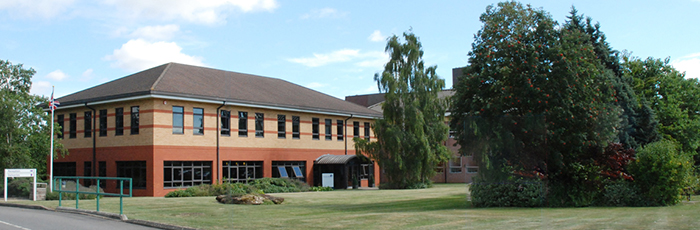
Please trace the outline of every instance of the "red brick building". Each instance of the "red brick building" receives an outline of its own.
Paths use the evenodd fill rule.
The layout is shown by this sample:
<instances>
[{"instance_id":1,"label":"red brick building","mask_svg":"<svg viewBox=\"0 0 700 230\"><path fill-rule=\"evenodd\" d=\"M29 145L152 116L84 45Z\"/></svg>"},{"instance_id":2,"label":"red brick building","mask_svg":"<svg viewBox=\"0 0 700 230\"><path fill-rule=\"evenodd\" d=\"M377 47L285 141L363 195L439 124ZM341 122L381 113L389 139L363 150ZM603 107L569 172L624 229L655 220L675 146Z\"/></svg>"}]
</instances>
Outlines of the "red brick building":
<instances>
[{"instance_id":1,"label":"red brick building","mask_svg":"<svg viewBox=\"0 0 700 230\"><path fill-rule=\"evenodd\" d=\"M352 137L374 138L370 125L381 113L283 80L208 68L172 63L168 63L59 98L61 105L55 112L55 121L61 125L61 141L68 150L70 155L54 160L54 176L88 176L133 177L134 194L138 196L163 196L170 191L203 183L244 182L251 179L266 177L286 177L300 179L312 185L320 185L321 173L334 172L336 176L335 188L346 188L352 175L362 178L362 186L368 186L368 177L374 177L377 182L379 169L374 163L355 157ZM116 189L116 184L112 182L105 185L107 190ZM334 155L333 161L324 160L325 155Z\"/></svg>"}]
</instances>

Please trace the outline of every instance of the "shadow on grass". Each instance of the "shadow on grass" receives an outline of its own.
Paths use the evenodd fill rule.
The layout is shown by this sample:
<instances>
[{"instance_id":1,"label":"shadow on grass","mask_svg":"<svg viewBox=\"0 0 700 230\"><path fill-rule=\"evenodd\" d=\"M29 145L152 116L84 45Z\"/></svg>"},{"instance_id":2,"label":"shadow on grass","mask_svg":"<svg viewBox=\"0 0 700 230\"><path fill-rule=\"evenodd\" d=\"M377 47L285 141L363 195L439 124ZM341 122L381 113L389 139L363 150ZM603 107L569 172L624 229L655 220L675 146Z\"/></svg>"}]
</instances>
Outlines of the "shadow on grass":
<instances>
[{"instance_id":1,"label":"shadow on grass","mask_svg":"<svg viewBox=\"0 0 700 230\"><path fill-rule=\"evenodd\" d=\"M384 202L380 202L361 204L347 204L325 205L315 205L311 207L316 209L320 208L334 211L349 212L366 212L369 210L373 212L383 212L387 213L394 212L405 212L428 211L450 210L471 209L472 207L470 202L466 199L465 195L451 195L453 196L448 196L436 198L430 198L406 200L400 200Z\"/></svg>"}]
</instances>

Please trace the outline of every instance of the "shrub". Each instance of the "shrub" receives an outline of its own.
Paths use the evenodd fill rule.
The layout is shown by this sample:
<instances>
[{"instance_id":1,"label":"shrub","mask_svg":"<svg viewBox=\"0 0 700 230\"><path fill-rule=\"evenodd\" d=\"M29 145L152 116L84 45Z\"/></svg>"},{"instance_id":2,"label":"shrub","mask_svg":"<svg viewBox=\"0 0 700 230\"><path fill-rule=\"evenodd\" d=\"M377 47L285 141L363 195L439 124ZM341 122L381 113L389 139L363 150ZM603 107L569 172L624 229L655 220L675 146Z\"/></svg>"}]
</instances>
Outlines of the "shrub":
<instances>
[{"instance_id":1,"label":"shrub","mask_svg":"<svg viewBox=\"0 0 700 230\"><path fill-rule=\"evenodd\" d=\"M692 172L692 167L693 163L690 156L680 151L677 144L667 140L651 143L639 149L637 155L637 159L629 165L629 170L634 178L636 186L640 189L640 195L645 201L646 205L654 206L665 205L672 205L681 201L684 190L691 186Z\"/></svg>"},{"instance_id":2,"label":"shrub","mask_svg":"<svg viewBox=\"0 0 700 230\"><path fill-rule=\"evenodd\" d=\"M518 179L514 181L498 182L494 183L490 182L474 182L469 188L471 192L472 204L477 207L538 207L543 205L544 197L544 187L542 182L537 180Z\"/></svg>"},{"instance_id":3,"label":"shrub","mask_svg":"<svg viewBox=\"0 0 700 230\"><path fill-rule=\"evenodd\" d=\"M629 181L620 180L609 183L605 186L600 201L600 205L605 206L643 206L643 200L640 199L639 195L639 191L633 182Z\"/></svg>"},{"instance_id":4,"label":"shrub","mask_svg":"<svg viewBox=\"0 0 700 230\"><path fill-rule=\"evenodd\" d=\"M333 188L332 187L328 187L314 186L316 187L312 187L311 186L310 191L333 191Z\"/></svg>"},{"instance_id":5,"label":"shrub","mask_svg":"<svg viewBox=\"0 0 700 230\"><path fill-rule=\"evenodd\" d=\"M192 192L186 189L184 190L176 190L168 193L164 196L169 198L172 197L191 197L193 196Z\"/></svg>"},{"instance_id":6,"label":"shrub","mask_svg":"<svg viewBox=\"0 0 700 230\"><path fill-rule=\"evenodd\" d=\"M57 192L47 192L46 196L46 200L59 200L59 193ZM61 197L62 200L75 200L75 193L70 193L64 192ZM82 201L83 199L87 200L91 200L96 199L96 195L90 194L80 194L79 197Z\"/></svg>"},{"instance_id":7,"label":"shrub","mask_svg":"<svg viewBox=\"0 0 700 230\"><path fill-rule=\"evenodd\" d=\"M233 196L248 194L282 193L289 192L300 192L309 191L310 187L304 182L297 180L293 180L282 178L261 178L249 182L249 184L238 183L208 184L204 184L190 187L185 189L170 192L164 197L181 197L204 196L232 195Z\"/></svg>"}]
</instances>

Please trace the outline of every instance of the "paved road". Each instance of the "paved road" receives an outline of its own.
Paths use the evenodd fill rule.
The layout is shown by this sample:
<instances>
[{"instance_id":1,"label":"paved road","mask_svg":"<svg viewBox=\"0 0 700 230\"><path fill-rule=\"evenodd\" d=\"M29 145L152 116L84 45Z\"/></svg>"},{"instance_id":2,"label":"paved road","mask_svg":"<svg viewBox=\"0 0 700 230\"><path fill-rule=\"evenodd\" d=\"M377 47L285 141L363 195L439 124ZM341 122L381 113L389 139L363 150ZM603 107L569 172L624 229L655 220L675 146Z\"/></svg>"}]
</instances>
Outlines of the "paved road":
<instances>
[{"instance_id":1,"label":"paved road","mask_svg":"<svg viewBox=\"0 0 700 230\"><path fill-rule=\"evenodd\" d=\"M98 229L102 230L115 229L155 229L144 226L132 224L116 220L93 216L44 210L18 208L12 207L0 206L0 230L15 230L20 229L25 230L30 229L34 230L47 229Z\"/></svg>"}]
</instances>

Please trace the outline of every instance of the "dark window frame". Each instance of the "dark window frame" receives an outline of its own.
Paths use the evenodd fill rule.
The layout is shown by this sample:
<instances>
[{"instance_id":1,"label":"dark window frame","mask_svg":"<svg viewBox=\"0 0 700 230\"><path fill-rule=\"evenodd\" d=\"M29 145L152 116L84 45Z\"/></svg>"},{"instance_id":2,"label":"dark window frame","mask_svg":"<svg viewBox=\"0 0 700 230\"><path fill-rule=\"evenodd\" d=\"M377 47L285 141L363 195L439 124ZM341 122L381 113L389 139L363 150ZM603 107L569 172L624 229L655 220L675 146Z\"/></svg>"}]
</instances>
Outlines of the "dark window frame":
<instances>
[{"instance_id":1,"label":"dark window frame","mask_svg":"<svg viewBox=\"0 0 700 230\"><path fill-rule=\"evenodd\" d=\"M85 111L84 114L83 121L84 119L84 137L87 138L93 137L92 136L92 111Z\"/></svg>"},{"instance_id":2,"label":"dark window frame","mask_svg":"<svg viewBox=\"0 0 700 230\"><path fill-rule=\"evenodd\" d=\"M319 132L319 118L312 118L312 139L315 140L319 140L320 135Z\"/></svg>"},{"instance_id":3,"label":"dark window frame","mask_svg":"<svg viewBox=\"0 0 700 230\"><path fill-rule=\"evenodd\" d=\"M298 116L292 116L292 135L293 139L300 139L300 117Z\"/></svg>"},{"instance_id":4,"label":"dark window frame","mask_svg":"<svg viewBox=\"0 0 700 230\"><path fill-rule=\"evenodd\" d=\"M238 136L241 137L247 137L248 135L248 131L247 126L248 128L247 120L248 120L247 116L248 113L243 111L239 111L238 114L239 123L238 126Z\"/></svg>"},{"instance_id":5,"label":"dark window frame","mask_svg":"<svg viewBox=\"0 0 700 230\"><path fill-rule=\"evenodd\" d=\"M307 177L306 172L306 161L271 161L272 171L272 178L281 178L282 176L279 171L280 167L284 167L285 170L288 177L294 178L306 182ZM303 175L299 176L294 171L294 167L298 167L300 171L301 171Z\"/></svg>"},{"instance_id":6,"label":"dark window frame","mask_svg":"<svg viewBox=\"0 0 700 230\"><path fill-rule=\"evenodd\" d=\"M338 120L336 121L337 127L337 140L339 141L343 141L344 139L344 121L342 120Z\"/></svg>"},{"instance_id":7,"label":"dark window frame","mask_svg":"<svg viewBox=\"0 0 700 230\"><path fill-rule=\"evenodd\" d=\"M124 131L124 122L123 118L124 112L122 107L115 109L115 136L119 136L123 135Z\"/></svg>"},{"instance_id":8,"label":"dark window frame","mask_svg":"<svg viewBox=\"0 0 700 230\"><path fill-rule=\"evenodd\" d=\"M104 110L99 110L99 136L107 136L107 109L102 109Z\"/></svg>"},{"instance_id":9,"label":"dark window frame","mask_svg":"<svg viewBox=\"0 0 700 230\"><path fill-rule=\"evenodd\" d=\"M364 136L365 140L369 141L370 139L370 123L368 122L364 122Z\"/></svg>"},{"instance_id":10,"label":"dark window frame","mask_svg":"<svg viewBox=\"0 0 700 230\"><path fill-rule=\"evenodd\" d=\"M172 133L175 134L184 134L184 107L182 106L172 106Z\"/></svg>"},{"instance_id":11,"label":"dark window frame","mask_svg":"<svg viewBox=\"0 0 700 230\"><path fill-rule=\"evenodd\" d=\"M353 137L358 138L360 137L359 131L360 127L360 123L358 121L354 121L353 124Z\"/></svg>"},{"instance_id":12,"label":"dark window frame","mask_svg":"<svg viewBox=\"0 0 700 230\"><path fill-rule=\"evenodd\" d=\"M277 115L278 119L278 138L283 139L287 138L286 137L286 115L280 114Z\"/></svg>"},{"instance_id":13,"label":"dark window frame","mask_svg":"<svg viewBox=\"0 0 700 230\"><path fill-rule=\"evenodd\" d=\"M212 161L164 161L163 166L164 173L163 176L163 182L164 188L175 188L196 186L202 184L212 184Z\"/></svg>"},{"instance_id":14,"label":"dark window frame","mask_svg":"<svg viewBox=\"0 0 700 230\"><path fill-rule=\"evenodd\" d=\"M220 134L224 136L230 136L230 131L231 133L230 126L230 122L231 118L230 116L231 112L228 110L221 110L220 113L220 121L221 129Z\"/></svg>"},{"instance_id":15,"label":"dark window frame","mask_svg":"<svg viewBox=\"0 0 700 230\"><path fill-rule=\"evenodd\" d=\"M227 183L247 183L252 180L263 178L263 161L222 161L222 182Z\"/></svg>"},{"instance_id":16,"label":"dark window frame","mask_svg":"<svg viewBox=\"0 0 700 230\"><path fill-rule=\"evenodd\" d=\"M75 113L70 113L69 116L69 138L71 138L72 139L77 137L77 114Z\"/></svg>"},{"instance_id":17,"label":"dark window frame","mask_svg":"<svg viewBox=\"0 0 700 230\"><path fill-rule=\"evenodd\" d=\"M131 123L130 129L131 131L131 135L138 134L139 134L140 113L140 109L139 106L132 106L130 111Z\"/></svg>"},{"instance_id":18,"label":"dark window frame","mask_svg":"<svg viewBox=\"0 0 700 230\"><path fill-rule=\"evenodd\" d=\"M255 137L264 137L264 113L255 113Z\"/></svg>"},{"instance_id":19,"label":"dark window frame","mask_svg":"<svg viewBox=\"0 0 700 230\"><path fill-rule=\"evenodd\" d=\"M202 108L195 108L197 107L193 108L193 134L196 135L204 135L204 109ZM198 117L201 120L197 121Z\"/></svg>"},{"instance_id":20,"label":"dark window frame","mask_svg":"<svg viewBox=\"0 0 700 230\"><path fill-rule=\"evenodd\" d=\"M58 129L59 135L58 133L57 138L63 139L64 137L64 120L65 118L63 114L59 114L61 115L57 115L57 122L59 126Z\"/></svg>"},{"instance_id":21,"label":"dark window frame","mask_svg":"<svg viewBox=\"0 0 700 230\"><path fill-rule=\"evenodd\" d=\"M332 140L332 119L325 119L324 124L325 122L325 128L324 126L325 132L325 140Z\"/></svg>"},{"instance_id":22,"label":"dark window frame","mask_svg":"<svg viewBox=\"0 0 700 230\"><path fill-rule=\"evenodd\" d=\"M116 161L117 177L127 177L132 178L133 189L146 189L148 184L147 169L147 161ZM126 180L123 185L125 190L129 188L129 184ZM115 188L119 189L119 183L118 181Z\"/></svg>"}]
</instances>

